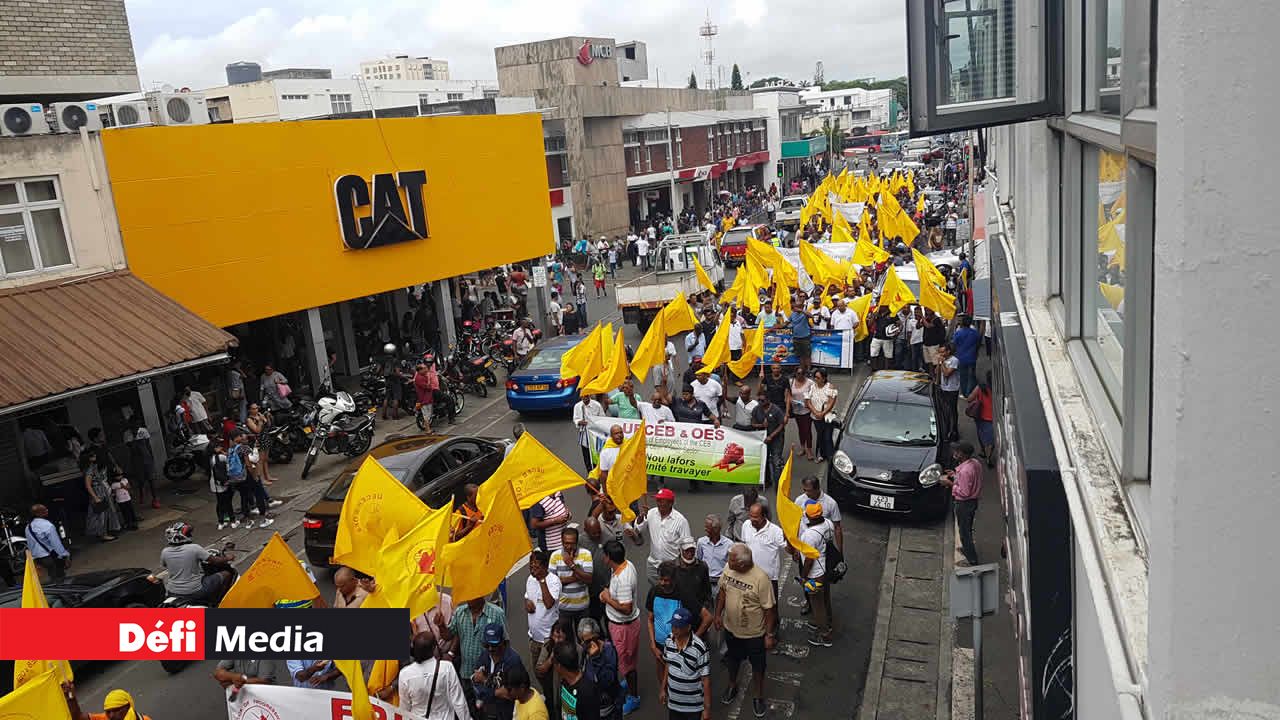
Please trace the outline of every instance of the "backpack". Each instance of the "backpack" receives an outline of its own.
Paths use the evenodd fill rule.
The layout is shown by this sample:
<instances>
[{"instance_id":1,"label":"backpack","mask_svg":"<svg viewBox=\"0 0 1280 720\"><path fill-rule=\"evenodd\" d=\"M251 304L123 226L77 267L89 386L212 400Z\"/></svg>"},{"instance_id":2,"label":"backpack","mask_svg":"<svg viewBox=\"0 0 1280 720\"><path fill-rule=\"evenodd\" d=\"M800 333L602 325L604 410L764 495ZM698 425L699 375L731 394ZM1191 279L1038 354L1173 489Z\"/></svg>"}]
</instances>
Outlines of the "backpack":
<instances>
[{"instance_id":1,"label":"backpack","mask_svg":"<svg viewBox=\"0 0 1280 720\"><path fill-rule=\"evenodd\" d=\"M235 445L227 455L227 463L226 461L227 474L229 478L243 478L245 475L245 467L240 452L242 445Z\"/></svg>"},{"instance_id":2,"label":"backpack","mask_svg":"<svg viewBox=\"0 0 1280 720\"><path fill-rule=\"evenodd\" d=\"M846 574L848 569L842 552L834 542L833 536L828 534L826 538L825 559L826 576L826 581L833 584L839 582Z\"/></svg>"}]
</instances>

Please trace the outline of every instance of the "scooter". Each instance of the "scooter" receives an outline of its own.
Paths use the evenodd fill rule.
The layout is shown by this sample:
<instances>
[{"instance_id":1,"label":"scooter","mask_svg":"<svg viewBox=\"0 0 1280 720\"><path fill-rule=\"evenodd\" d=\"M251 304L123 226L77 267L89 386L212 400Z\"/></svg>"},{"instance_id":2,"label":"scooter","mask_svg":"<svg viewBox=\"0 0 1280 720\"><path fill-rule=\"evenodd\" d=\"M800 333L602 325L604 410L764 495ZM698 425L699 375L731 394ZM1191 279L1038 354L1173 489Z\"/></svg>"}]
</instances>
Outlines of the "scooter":
<instances>
[{"instance_id":1,"label":"scooter","mask_svg":"<svg viewBox=\"0 0 1280 720\"><path fill-rule=\"evenodd\" d=\"M27 545L21 515L7 508L0 508L0 562L5 567L4 576L14 578L21 578L25 570L25 560Z\"/></svg>"},{"instance_id":2,"label":"scooter","mask_svg":"<svg viewBox=\"0 0 1280 720\"><path fill-rule=\"evenodd\" d=\"M371 445L374 429L374 417L378 408L371 407L363 413L358 413L355 402L350 394L341 391L333 398L322 398L317 409L307 421L307 427L314 427L314 434L301 475L305 479L321 451L327 454L344 454L350 457L355 457L367 452Z\"/></svg>"},{"instance_id":3,"label":"scooter","mask_svg":"<svg viewBox=\"0 0 1280 720\"><path fill-rule=\"evenodd\" d=\"M210 445L209 436L199 433L193 433L185 427L171 435L170 454L163 467L163 475L172 481L177 482L189 479L197 467L208 468Z\"/></svg>"},{"instance_id":4,"label":"scooter","mask_svg":"<svg viewBox=\"0 0 1280 720\"><path fill-rule=\"evenodd\" d=\"M205 575L226 571L231 572L231 578L224 591L214 598L209 598L209 605L194 605L182 597L167 595L158 607L168 609L190 607L217 607L227 592L237 579L238 574L232 565L216 566L206 561L201 564ZM189 660L160 660L161 666L167 673L172 674L179 672L193 662ZM234 559L230 552L236 548L234 542L228 542L220 548L212 546L206 548L211 557L225 557L229 560ZM151 582L160 583L160 579L153 575L148 578Z\"/></svg>"}]
</instances>

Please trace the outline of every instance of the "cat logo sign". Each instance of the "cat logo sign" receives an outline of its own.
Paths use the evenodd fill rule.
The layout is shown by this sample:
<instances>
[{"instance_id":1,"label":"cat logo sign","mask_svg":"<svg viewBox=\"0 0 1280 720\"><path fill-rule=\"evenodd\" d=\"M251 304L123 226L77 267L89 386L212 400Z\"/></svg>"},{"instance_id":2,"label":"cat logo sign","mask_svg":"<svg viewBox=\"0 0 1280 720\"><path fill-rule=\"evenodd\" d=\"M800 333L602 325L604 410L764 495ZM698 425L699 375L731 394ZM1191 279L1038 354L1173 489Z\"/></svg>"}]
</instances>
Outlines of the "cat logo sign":
<instances>
[{"instance_id":1,"label":"cat logo sign","mask_svg":"<svg viewBox=\"0 0 1280 720\"><path fill-rule=\"evenodd\" d=\"M371 183L359 175L351 174L341 176L334 182L334 193L343 243L348 249L359 250L427 238L428 232L423 189L426 183L426 170L374 174ZM356 216L364 208L369 208L368 215Z\"/></svg>"}]
</instances>

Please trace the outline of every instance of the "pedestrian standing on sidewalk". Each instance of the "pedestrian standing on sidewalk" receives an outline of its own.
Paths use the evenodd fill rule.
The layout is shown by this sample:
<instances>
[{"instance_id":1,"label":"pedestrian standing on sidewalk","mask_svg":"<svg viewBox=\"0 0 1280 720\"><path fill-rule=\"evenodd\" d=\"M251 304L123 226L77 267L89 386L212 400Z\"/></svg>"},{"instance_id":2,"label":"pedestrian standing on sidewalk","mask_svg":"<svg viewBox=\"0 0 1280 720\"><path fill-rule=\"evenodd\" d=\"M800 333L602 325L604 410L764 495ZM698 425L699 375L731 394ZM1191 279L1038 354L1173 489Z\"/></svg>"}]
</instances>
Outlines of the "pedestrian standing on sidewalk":
<instances>
[{"instance_id":1,"label":"pedestrian standing on sidewalk","mask_svg":"<svg viewBox=\"0 0 1280 720\"><path fill-rule=\"evenodd\" d=\"M138 530L138 517L134 508L129 481L120 469L116 468L112 472L112 479L110 486L113 498L121 514L122 526L124 530Z\"/></svg>"},{"instance_id":2,"label":"pedestrian standing on sidewalk","mask_svg":"<svg viewBox=\"0 0 1280 720\"><path fill-rule=\"evenodd\" d=\"M953 450L953 458L957 464L953 470L947 471L941 480L943 484L950 488L955 505L956 521L964 559L955 563L960 566L970 566L980 564L973 536L973 527L981 491L983 471L979 462L974 457L974 448L970 442L958 442Z\"/></svg>"},{"instance_id":3,"label":"pedestrian standing on sidewalk","mask_svg":"<svg viewBox=\"0 0 1280 720\"><path fill-rule=\"evenodd\" d=\"M994 457L993 400L991 389L991 372L987 370L985 377L969 395L965 413L974 420L982 456L986 459L988 467L994 467Z\"/></svg>"},{"instance_id":4,"label":"pedestrian standing on sidewalk","mask_svg":"<svg viewBox=\"0 0 1280 720\"><path fill-rule=\"evenodd\" d=\"M235 518L233 507L233 500L237 490L232 486L228 473L228 458L225 442L219 437L215 442L213 451L210 458L210 490L215 494L215 510L217 518L217 529L221 531L234 522Z\"/></svg>"},{"instance_id":5,"label":"pedestrian standing on sidewalk","mask_svg":"<svg viewBox=\"0 0 1280 720\"><path fill-rule=\"evenodd\" d=\"M776 646L777 610L773 584L767 573L754 563L752 550L744 543L735 543L728 549L728 564L720 578L715 615L716 628L725 631L726 661L730 685L726 689L721 701L726 705L731 704L738 696L738 671L743 660L749 661L752 668L753 715L763 718L767 709L764 699L764 684L767 653Z\"/></svg>"},{"instance_id":6,"label":"pedestrian standing on sidewalk","mask_svg":"<svg viewBox=\"0 0 1280 720\"><path fill-rule=\"evenodd\" d=\"M981 334L972 327L972 318L966 314L959 317L959 326L952 335L952 343L954 350L954 354L958 362L960 394L967 397L976 385L976 366L979 349L982 339Z\"/></svg>"},{"instance_id":7,"label":"pedestrian standing on sidewalk","mask_svg":"<svg viewBox=\"0 0 1280 720\"><path fill-rule=\"evenodd\" d=\"M608 621L608 631L618 655L618 674L626 682L626 693L623 708L625 715L633 712L640 706L637 665L640 636L640 608L637 602L638 592L638 574L634 565L625 558L625 546L618 540L610 540L604 544L604 553L611 571L608 587L601 591L598 597L605 607L605 615Z\"/></svg>"},{"instance_id":8,"label":"pedestrian standing on sidewalk","mask_svg":"<svg viewBox=\"0 0 1280 720\"><path fill-rule=\"evenodd\" d=\"M710 654L705 643L694 631L694 615L686 608L681 607L675 611L670 621L670 634L663 645L660 657L659 669L660 702L667 706L669 720L711 720L710 706L711 687L710 676Z\"/></svg>"},{"instance_id":9,"label":"pedestrian standing on sidewalk","mask_svg":"<svg viewBox=\"0 0 1280 720\"><path fill-rule=\"evenodd\" d=\"M825 557L828 544L832 543L835 532L831 523L823 517L823 506L817 502L805 507L805 525L800 535L800 541L817 550L817 558L803 557L800 574L805 594L813 610L815 622L807 624L812 633L808 644L821 647L832 647L833 619L830 595L830 586L826 579Z\"/></svg>"},{"instance_id":10,"label":"pedestrian standing on sidewalk","mask_svg":"<svg viewBox=\"0 0 1280 720\"><path fill-rule=\"evenodd\" d=\"M151 435L145 424L145 420L140 417L135 420L134 428L125 432L124 440L130 452L129 473L131 478L138 483L139 500L144 500L147 493L150 493L152 509L160 509L160 505L155 485L155 463L151 440Z\"/></svg>"},{"instance_id":11,"label":"pedestrian standing on sidewalk","mask_svg":"<svg viewBox=\"0 0 1280 720\"><path fill-rule=\"evenodd\" d=\"M69 553L62 542L58 529L48 518L49 509L43 504L36 504L31 507L32 519L25 528L26 544L36 565L45 571L45 581L58 581L64 578L71 561Z\"/></svg>"},{"instance_id":12,"label":"pedestrian standing on sidewalk","mask_svg":"<svg viewBox=\"0 0 1280 720\"><path fill-rule=\"evenodd\" d=\"M939 430L944 441L951 442L958 439L958 410L957 405L961 387L959 369L959 361L955 356L955 348L950 342L940 348L938 355L939 361L936 380L938 384L942 414Z\"/></svg>"},{"instance_id":13,"label":"pedestrian standing on sidewalk","mask_svg":"<svg viewBox=\"0 0 1280 720\"><path fill-rule=\"evenodd\" d=\"M120 531L121 525L109 484L110 473L114 464L105 446L92 448L91 460L84 476L84 484L90 503L85 520L85 534L104 542L109 542L118 539L114 533Z\"/></svg>"},{"instance_id":14,"label":"pedestrian standing on sidewalk","mask_svg":"<svg viewBox=\"0 0 1280 720\"><path fill-rule=\"evenodd\" d=\"M263 484L272 485L276 479L270 476L267 458L269 452L271 438L267 431L271 428L270 414L261 412L260 405L256 403L249 406L249 413L245 422L248 429L254 436L253 447L259 451L259 459L258 463Z\"/></svg>"}]
</instances>

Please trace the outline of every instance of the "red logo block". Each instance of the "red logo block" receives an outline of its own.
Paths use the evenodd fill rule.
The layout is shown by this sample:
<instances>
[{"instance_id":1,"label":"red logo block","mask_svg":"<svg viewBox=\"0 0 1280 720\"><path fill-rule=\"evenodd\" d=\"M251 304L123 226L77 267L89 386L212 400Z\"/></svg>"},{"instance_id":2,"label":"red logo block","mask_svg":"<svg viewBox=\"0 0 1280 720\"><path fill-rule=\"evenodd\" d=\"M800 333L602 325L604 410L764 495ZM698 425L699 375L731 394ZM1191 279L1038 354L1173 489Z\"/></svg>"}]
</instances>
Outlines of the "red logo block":
<instances>
[{"instance_id":1,"label":"red logo block","mask_svg":"<svg viewBox=\"0 0 1280 720\"><path fill-rule=\"evenodd\" d=\"M154 660L158 659L199 660L204 658L205 612L203 608L162 609L146 608L116 609L96 608L52 608L48 609L0 609L0 659L17 659Z\"/></svg>"}]
</instances>

